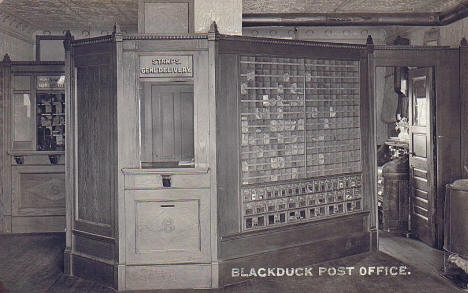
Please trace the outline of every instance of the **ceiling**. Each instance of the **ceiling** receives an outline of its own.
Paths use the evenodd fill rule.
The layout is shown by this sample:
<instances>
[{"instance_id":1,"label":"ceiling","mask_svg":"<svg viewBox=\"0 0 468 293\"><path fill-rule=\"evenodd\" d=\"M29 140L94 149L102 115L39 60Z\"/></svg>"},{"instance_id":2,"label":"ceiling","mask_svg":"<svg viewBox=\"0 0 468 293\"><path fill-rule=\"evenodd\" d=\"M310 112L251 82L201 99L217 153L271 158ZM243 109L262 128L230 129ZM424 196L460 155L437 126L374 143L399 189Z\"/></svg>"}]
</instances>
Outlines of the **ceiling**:
<instances>
[{"instance_id":1,"label":"ceiling","mask_svg":"<svg viewBox=\"0 0 468 293\"><path fill-rule=\"evenodd\" d=\"M0 14L14 16L22 22L40 30L57 30L57 28L70 29L88 29L107 30L111 29L114 23L118 22L124 30L130 28L137 28L137 0L3 0L0 4ZM353 13L357 15L369 13L421 13L432 14L447 11L462 4L461 9L467 10L468 5L466 0L243 0L244 19L248 19L249 15L256 15L283 14L326 14Z\"/></svg>"},{"instance_id":2,"label":"ceiling","mask_svg":"<svg viewBox=\"0 0 468 293\"><path fill-rule=\"evenodd\" d=\"M290 0L286 1L282 0L243 0L243 10L245 14L250 13L337 13L342 12L365 13L384 13L407 12L418 13L439 12L447 10L463 2L459 0Z\"/></svg>"},{"instance_id":3,"label":"ceiling","mask_svg":"<svg viewBox=\"0 0 468 293\"><path fill-rule=\"evenodd\" d=\"M138 13L136 0L4 0L0 4L0 11L13 15L22 21L43 30L55 30L58 28L64 28L72 30L77 29L102 29L107 30L113 27L113 24L117 22L123 27L131 27L137 25L137 17Z\"/></svg>"}]
</instances>

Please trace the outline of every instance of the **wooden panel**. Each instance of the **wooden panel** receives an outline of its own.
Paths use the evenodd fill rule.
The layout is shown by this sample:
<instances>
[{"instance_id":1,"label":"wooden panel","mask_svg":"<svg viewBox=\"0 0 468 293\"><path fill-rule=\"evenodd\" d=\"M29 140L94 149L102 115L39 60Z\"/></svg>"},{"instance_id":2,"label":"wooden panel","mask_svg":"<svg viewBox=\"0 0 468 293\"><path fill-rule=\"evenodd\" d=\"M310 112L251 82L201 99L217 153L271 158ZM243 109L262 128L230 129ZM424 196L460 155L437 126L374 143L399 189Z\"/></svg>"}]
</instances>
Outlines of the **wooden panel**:
<instances>
[{"instance_id":1,"label":"wooden panel","mask_svg":"<svg viewBox=\"0 0 468 293\"><path fill-rule=\"evenodd\" d=\"M125 198L126 211L125 216L127 233L126 238L126 264L149 264L201 262L210 260L209 190L191 190L187 189L173 190L148 190L126 191Z\"/></svg>"},{"instance_id":2,"label":"wooden panel","mask_svg":"<svg viewBox=\"0 0 468 293\"><path fill-rule=\"evenodd\" d=\"M134 189L163 188L162 180L163 176L159 174L149 174L145 175L130 175L125 177L125 189ZM210 185L210 177L206 175L173 175L167 174L171 181L171 188L208 188ZM164 174L164 171L161 172Z\"/></svg>"},{"instance_id":3,"label":"wooden panel","mask_svg":"<svg viewBox=\"0 0 468 293\"><path fill-rule=\"evenodd\" d=\"M114 256L115 250L115 245L112 240L100 237L90 234L86 234L74 231L73 236L74 245L73 247L74 251L82 254L91 256L96 257L102 259L107 259L112 260Z\"/></svg>"},{"instance_id":4,"label":"wooden panel","mask_svg":"<svg viewBox=\"0 0 468 293\"><path fill-rule=\"evenodd\" d=\"M355 233L364 232L364 218L369 214L367 213L357 215L347 216L331 220L307 223L289 227L280 228L273 230L257 231L246 234L232 236L223 238L220 245L220 259L224 260L233 258L240 257L273 251L283 248L292 244L296 245L300 245L335 237L335 235L343 235Z\"/></svg>"},{"instance_id":5,"label":"wooden panel","mask_svg":"<svg viewBox=\"0 0 468 293\"><path fill-rule=\"evenodd\" d=\"M0 126L1 130L0 141L0 185L2 190L8 190L10 185L6 183L10 181L7 170L9 167L8 160L6 156L8 147L9 133L3 129L8 129L7 121L8 121L7 114L4 107L8 107L9 104L6 98L10 90L10 77L11 79L10 70L10 66L2 62L0 65ZM12 219L7 215L11 215L11 199L9 193L1 192L0 197L0 205L4 211L0 215L0 232L11 232L11 222L5 219Z\"/></svg>"},{"instance_id":6,"label":"wooden panel","mask_svg":"<svg viewBox=\"0 0 468 293\"><path fill-rule=\"evenodd\" d=\"M135 247L136 253L141 253L155 251L173 250L194 251L200 251L200 209L198 200L168 201L153 201L137 200L135 203L135 228L136 232L135 239Z\"/></svg>"},{"instance_id":7,"label":"wooden panel","mask_svg":"<svg viewBox=\"0 0 468 293\"><path fill-rule=\"evenodd\" d=\"M247 268L254 267L258 268L297 267L307 266L312 264L370 251L370 236L369 232L362 233L346 234L345 236L337 235L337 237L320 240L316 242L307 244L290 247L286 247L282 249L265 253L224 261L220 263L220 279L221 286L226 286L230 284L238 283L248 278L239 278L233 277L232 268Z\"/></svg>"},{"instance_id":8,"label":"wooden panel","mask_svg":"<svg viewBox=\"0 0 468 293\"><path fill-rule=\"evenodd\" d=\"M111 287L116 288L116 281L114 271L114 266L112 265L83 257L74 255L72 257L72 267L73 275L84 279L96 281L100 283Z\"/></svg>"},{"instance_id":9,"label":"wooden panel","mask_svg":"<svg viewBox=\"0 0 468 293\"><path fill-rule=\"evenodd\" d=\"M40 209L45 208L65 208L64 198L65 192L65 173L50 174L24 173L20 175L20 180L21 196L19 204L19 209L36 208Z\"/></svg>"},{"instance_id":10,"label":"wooden panel","mask_svg":"<svg viewBox=\"0 0 468 293\"><path fill-rule=\"evenodd\" d=\"M428 184L427 179L420 178L416 177L414 177L414 186L415 188L420 190L425 191L427 192L429 188Z\"/></svg>"},{"instance_id":11,"label":"wooden panel","mask_svg":"<svg viewBox=\"0 0 468 293\"><path fill-rule=\"evenodd\" d=\"M11 224L12 228L11 232L16 233L35 233L58 232L64 232L65 228L65 216L45 216L27 217L23 217L13 216Z\"/></svg>"},{"instance_id":12,"label":"wooden panel","mask_svg":"<svg viewBox=\"0 0 468 293\"><path fill-rule=\"evenodd\" d=\"M24 90L26 91L31 90L31 76L14 76L13 79L13 90Z\"/></svg>"},{"instance_id":13,"label":"wooden panel","mask_svg":"<svg viewBox=\"0 0 468 293\"><path fill-rule=\"evenodd\" d=\"M413 169L414 175L414 176L422 178L427 179L427 171L415 168Z\"/></svg>"},{"instance_id":14,"label":"wooden panel","mask_svg":"<svg viewBox=\"0 0 468 293\"><path fill-rule=\"evenodd\" d=\"M151 99L152 112L151 116L153 122L149 125L144 125L145 129L149 128L152 129L151 137L153 138L152 143L152 162L165 161L191 161L194 157L194 107L193 86L182 86L152 85L150 93L147 93L146 99ZM145 111L147 117L149 113Z\"/></svg>"},{"instance_id":15,"label":"wooden panel","mask_svg":"<svg viewBox=\"0 0 468 293\"><path fill-rule=\"evenodd\" d=\"M428 199L428 195L426 191L418 189L416 189L415 192L415 196L418 197L422 198L426 200Z\"/></svg>"},{"instance_id":16,"label":"wooden panel","mask_svg":"<svg viewBox=\"0 0 468 293\"><path fill-rule=\"evenodd\" d=\"M409 117L410 133L411 139L409 143L411 151L409 155L409 164L411 169L410 176L410 195L414 200L411 201L411 219L418 218L416 221L411 221L411 231L417 237L423 241L427 241L429 236L428 245L435 245L435 221L434 216L435 212L434 207L436 198L435 177L435 162L436 158L433 154L433 133L436 126L433 119L435 99L434 100L433 68L421 68L409 71ZM414 199L416 190L427 194L427 204L423 201ZM415 169L426 171L425 178L418 177L412 170ZM424 203L424 207L420 205Z\"/></svg>"},{"instance_id":17,"label":"wooden panel","mask_svg":"<svg viewBox=\"0 0 468 293\"><path fill-rule=\"evenodd\" d=\"M427 151L426 136L427 135L418 133L419 134L413 134L413 151L414 155L420 157L427 158Z\"/></svg>"},{"instance_id":18,"label":"wooden panel","mask_svg":"<svg viewBox=\"0 0 468 293\"><path fill-rule=\"evenodd\" d=\"M217 151L217 195L219 214L219 230L220 235L226 235L232 233L240 232L240 225L241 221L239 211L240 207L239 172L239 134L238 122L239 118L238 109L238 89L239 85L236 81L238 77L239 58L234 55L223 54L218 57L216 71L217 75L216 84L216 105L217 135L216 137Z\"/></svg>"},{"instance_id":19,"label":"wooden panel","mask_svg":"<svg viewBox=\"0 0 468 293\"><path fill-rule=\"evenodd\" d=\"M340 55L340 58L359 59L361 53L360 49L354 48L331 48L333 47L326 48L319 46L306 46L286 44L281 43L282 40L273 40L265 42L228 40L222 40L218 42L220 54L249 54L269 56L284 56L288 58L291 57L291 53L294 52L294 57L297 58L302 57L325 58L336 58Z\"/></svg>"},{"instance_id":20,"label":"wooden panel","mask_svg":"<svg viewBox=\"0 0 468 293\"><path fill-rule=\"evenodd\" d=\"M460 102L461 124L461 168L462 174L461 178L468 178L468 115L463 114L468 112L468 46L462 46L460 49L460 86L461 91L460 95L461 99Z\"/></svg>"},{"instance_id":21,"label":"wooden panel","mask_svg":"<svg viewBox=\"0 0 468 293\"><path fill-rule=\"evenodd\" d=\"M76 80L77 96L77 134L78 140L77 161L78 165L77 180L76 219L91 223L111 225L113 221L113 205L117 171L114 167L117 161L116 152L116 121L115 78L112 49L110 44L101 44L91 48L81 47L76 51L84 54L76 56L77 74ZM97 53L92 53L94 48Z\"/></svg>"},{"instance_id":22,"label":"wooden panel","mask_svg":"<svg viewBox=\"0 0 468 293\"><path fill-rule=\"evenodd\" d=\"M16 216L27 216L65 215L65 176L63 166L14 166L12 170L12 197L13 206L12 213Z\"/></svg>"},{"instance_id":23,"label":"wooden panel","mask_svg":"<svg viewBox=\"0 0 468 293\"><path fill-rule=\"evenodd\" d=\"M125 270L125 282L126 286L125 290L145 290L168 289L206 288L211 288L211 266L204 264L195 264L193 265L162 265L140 266L127 266Z\"/></svg>"}]
</instances>

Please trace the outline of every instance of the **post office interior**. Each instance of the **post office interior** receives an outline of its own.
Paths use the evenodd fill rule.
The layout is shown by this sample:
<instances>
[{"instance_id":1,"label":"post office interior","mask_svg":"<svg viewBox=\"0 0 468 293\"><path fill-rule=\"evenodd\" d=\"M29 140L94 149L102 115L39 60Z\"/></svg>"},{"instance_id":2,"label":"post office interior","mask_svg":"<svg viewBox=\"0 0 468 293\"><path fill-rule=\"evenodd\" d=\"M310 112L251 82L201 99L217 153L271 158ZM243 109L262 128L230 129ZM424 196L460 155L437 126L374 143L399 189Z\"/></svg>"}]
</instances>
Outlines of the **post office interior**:
<instances>
[{"instance_id":1,"label":"post office interior","mask_svg":"<svg viewBox=\"0 0 468 293\"><path fill-rule=\"evenodd\" d=\"M2 132L0 136L0 234L65 233L64 274L95 280L118 290L137 290L195 288L219 288L236 283L230 269L247 264L272 265L308 264L382 249L386 237L412 239L436 250L468 255L468 239L456 228L465 225L468 220L457 213L456 195L466 189L466 183L453 183L468 176L468 24L467 1L387 1L393 5L367 4L362 1L332 1L328 4L301 1L207 0L72 1L0 0L0 124ZM330 253L318 253L325 246Z\"/></svg>"}]
</instances>

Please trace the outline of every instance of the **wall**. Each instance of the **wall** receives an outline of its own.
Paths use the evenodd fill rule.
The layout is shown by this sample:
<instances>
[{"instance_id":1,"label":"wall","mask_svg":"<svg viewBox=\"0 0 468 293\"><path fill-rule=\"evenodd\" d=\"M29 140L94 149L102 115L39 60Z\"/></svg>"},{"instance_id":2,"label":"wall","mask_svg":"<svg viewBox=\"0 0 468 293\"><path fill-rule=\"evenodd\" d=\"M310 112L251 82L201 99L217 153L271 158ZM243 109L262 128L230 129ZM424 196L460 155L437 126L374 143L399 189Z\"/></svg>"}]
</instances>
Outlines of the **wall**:
<instances>
[{"instance_id":1,"label":"wall","mask_svg":"<svg viewBox=\"0 0 468 293\"><path fill-rule=\"evenodd\" d=\"M368 36L371 35L375 44L385 44L386 34L386 28L374 27L291 27L245 27L243 30L243 34L247 36L262 37L292 39L331 42L361 44L365 44Z\"/></svg>"},{"instance_id":2,"label":"wall","mask_svg":"<svg viewBox=\"0 0 468 293\"><path fill-rule=\"evenodd\" d=\"M3 56L8 53L12 61L21 61L32 60L33 56L33 43L32 38L28 39L22 36L16 35L13 33L2 30L0 25L0 59L3 59Z\"/></svg>"},{"instance_id":3,"label":"wall","mask_svg":"<svg viewBox=\"0 0 468 293\"><path fill-rule=\"evenodd\" d=\"M462 38L464 37L468 39L468 17L448 25L439 27L401 27L402 32L401 35L410 39L411 45L418 46L422 46L427 44L427 40L428 36L431 32L438 32L438 45L443 46L458 47Z\"/></svg>"},{"instance_id":4,"label":"wall","mask_svg":"<svg viewBox=\"0 0 468 293\"><path fill-rule=\"evenodd\" d=\"M440 28L440 41L441 45L448 45L452 47L458 47L462 38L464 37L468 39L468 19L466 18L446 26Z\"/></svg>"},{"instance_id":5,"label":"wall","mask_svg":"<svg viewBox=\"0 0 468 293\"><path fill-rule=\"evenodd\" d=\"M205 33L209 31L210 26L213 21L217 22L219 33L226 34L242 35L242 0L194 0L194 10L195 32L198 33Z\"/></svg>"},{"instance_id":6,"label":"wall","mask_svg":"<svg viewBox=\"0 0 468 293\"><path fill-rule=\"evenodd\" d=\"M0 61L4 59L5 54L9 54L11 61L21 61L32 60L33 56L33 51L32 28L11 16L6 15L0 10ZM6 150L4 148L4 135L0 132L0 193L0 232L5 230L5 225L3 216L5 209L4 196L5 192L1 174L3 174L3 159L6 154ZM1 93L3 89L3 84L0 84L0 129L3 129L4 121L5 117L3 112L4 98ZM0 72L0 83L2 83L2 77Z\"/></svg>"}]
</instances>

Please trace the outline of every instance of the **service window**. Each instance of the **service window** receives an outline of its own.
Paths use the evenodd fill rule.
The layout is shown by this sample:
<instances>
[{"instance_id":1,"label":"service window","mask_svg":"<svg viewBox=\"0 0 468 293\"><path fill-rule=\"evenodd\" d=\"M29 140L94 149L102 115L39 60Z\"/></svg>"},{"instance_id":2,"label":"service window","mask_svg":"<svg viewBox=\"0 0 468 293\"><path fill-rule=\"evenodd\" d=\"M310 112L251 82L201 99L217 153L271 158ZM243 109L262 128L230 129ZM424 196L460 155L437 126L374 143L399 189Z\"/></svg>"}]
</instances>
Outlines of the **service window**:
<instances>
[{"instance_id":1,"label":"service window","mask_svg":"<svg viewBox=\"0 0 468 293\"><path fill-rule=\"evenodd\" d=\"M193 84L188 84L178 85L150 83L144 83L141 104L141 122L142 126L141 135L141 145L142 149L141 158L143 168L186 167L194 167L194 103Z\"/></svg>"}]
</instances>

